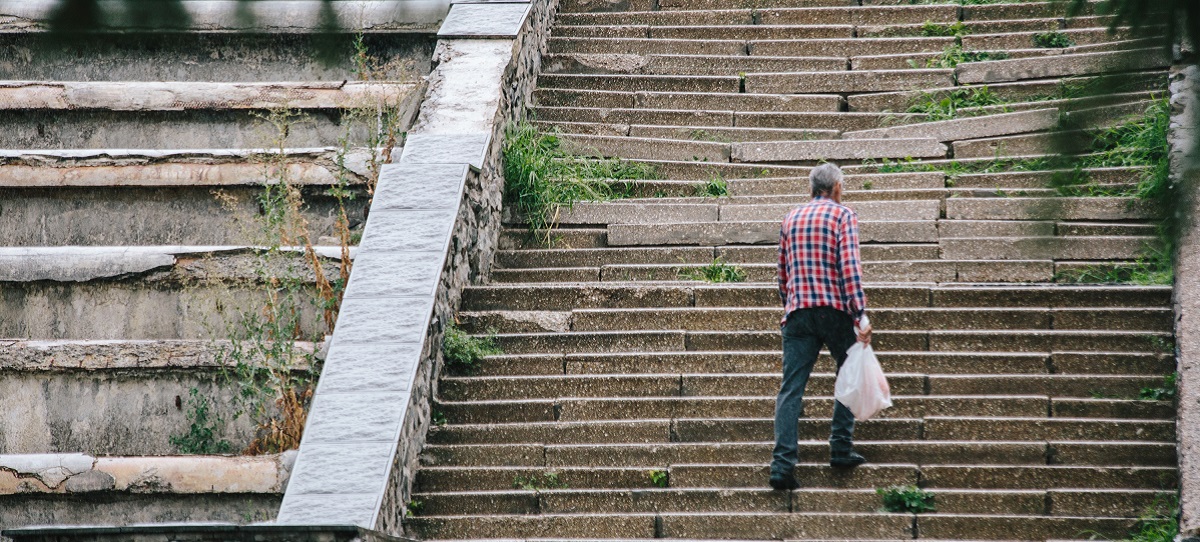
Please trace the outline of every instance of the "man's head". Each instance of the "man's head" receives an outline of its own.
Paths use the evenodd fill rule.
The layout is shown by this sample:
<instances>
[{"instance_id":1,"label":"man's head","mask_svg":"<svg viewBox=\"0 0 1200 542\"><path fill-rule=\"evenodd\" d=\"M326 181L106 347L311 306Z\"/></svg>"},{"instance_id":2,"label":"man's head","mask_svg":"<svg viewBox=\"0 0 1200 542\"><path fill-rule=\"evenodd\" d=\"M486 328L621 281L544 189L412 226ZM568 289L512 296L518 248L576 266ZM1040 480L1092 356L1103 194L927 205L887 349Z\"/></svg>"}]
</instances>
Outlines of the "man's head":
<instances>
[{"instance_id":1,"label":"man's head","mask_svg":"<svg viewBox=\"0 0 1200 542\"><path fill-rule=\"evenodd\" d=\"M810 173L810 182L813 197L821 196L828 197L840 202L842 187L843 174L839 167L831 163L825 163L813 169Z\"/></svg>"}]
</instances>

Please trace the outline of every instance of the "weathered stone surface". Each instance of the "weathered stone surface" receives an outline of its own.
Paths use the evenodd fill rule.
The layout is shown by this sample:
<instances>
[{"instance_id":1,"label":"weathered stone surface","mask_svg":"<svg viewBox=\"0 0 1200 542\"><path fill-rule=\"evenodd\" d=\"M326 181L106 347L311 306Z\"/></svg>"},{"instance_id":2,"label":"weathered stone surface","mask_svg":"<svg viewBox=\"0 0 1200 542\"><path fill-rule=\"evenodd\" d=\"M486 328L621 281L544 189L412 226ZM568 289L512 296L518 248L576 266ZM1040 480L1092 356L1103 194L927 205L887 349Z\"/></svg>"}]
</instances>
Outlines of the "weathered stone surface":
<instances>
[{"instance_id":1,"label":"weathered stone surface","mask_svg":"<svg viewBox=\"0 0 1200 542\"><path fill-rule=\"evenodd\" d=\"M481 167L487 151L491 136L489 132L467 133L415 133L406 137L401 162L404 166L439 164L468 164L477 168ZM453 197L450 201L442 200L443 208L454 208ZM381 184L385 179L392 180L381 174ZM432 172L441 171L435 167ZM390 169L385 166L384 171Z\"/></svg>"},{"instance_id":2,"label":"weathered stone surface","mask_svg":"<svg viewBox=\"0 0 1200 542\"><path fill-rule=\"evenodd\" d=\"M492 3L470 4L453 4L437 34L439 38L512 38L516 37L527 18L531 8L527 3Z\"/></svg>"},{"instance_id":3,"label":"weathered stone surface","mask_svg":"<svg viewBox=\"0 0 1200 542\"><path fill-rule=\"evenodd\" d=\"M869 158L919 158L942 157L946 156L946 147L933 139L900 139L861 139L853 141L842 141L838 140L820 141L735 143L732 148L732 160L742 162L798 161L817 160L859 160Z\"/></svg>"},{"instance_id":4,"label":"weathered stone surface","mask_svg":"<svg viewBox=\"0 0 1200 542\"><path fill-rule=\"evenodd\" d=\"M841 72L747 74L745 81L746 91L754 93L776 93L781 94L796 93L874 92L918 89L952 85L953 72L949 70L928 69L924 70L897 70L866 72L845 71Z\"/></svg>"},{"instance_id":5,"label":"weathered stone surface","mask_svg":"<svg viewBox=\"0 0 1200 542\"><path fill-rule=\"evenodd\" d=\"M1044 109L1033 111L993 115L987 116L987 122L981 122L977 119L971 118L912 124L894 127L844 133L847 139L929 138L944 142L989 137L1008 134L1041 131L1056 128L1058 121L1058 109Z\"/></svg>"},{"instance_id":6,"label":"weathered stone surface","mask_svg":"<svg viewBox=\"0 0 1200 542\"><path fill-rule=\"evenodd\" d=\"M54 110L77 109L102 109L116 111L260 109L269 109L284 106L297 109L329 109L354 107L364 103L401 103L417 86L406 83L366 83L352 82L306 83L104 82L2 82L0 86L0 109L45 109Z\"/></svg>"},{"instance_id":7,"label":"weathered stone surface","mask_svg":"<svg viewBox=\"0 0 1200 542\"><path fill-rule=\"evenodd\" d=\"M964 63L956 68L955 74L959 83L986 83L1101 73L1130 70L1140 70L1167 67L1170 63L1170 58L1160 49L1142 49L1133 51L1091 53L969 63Z\"/></svg>"}]
</instances>

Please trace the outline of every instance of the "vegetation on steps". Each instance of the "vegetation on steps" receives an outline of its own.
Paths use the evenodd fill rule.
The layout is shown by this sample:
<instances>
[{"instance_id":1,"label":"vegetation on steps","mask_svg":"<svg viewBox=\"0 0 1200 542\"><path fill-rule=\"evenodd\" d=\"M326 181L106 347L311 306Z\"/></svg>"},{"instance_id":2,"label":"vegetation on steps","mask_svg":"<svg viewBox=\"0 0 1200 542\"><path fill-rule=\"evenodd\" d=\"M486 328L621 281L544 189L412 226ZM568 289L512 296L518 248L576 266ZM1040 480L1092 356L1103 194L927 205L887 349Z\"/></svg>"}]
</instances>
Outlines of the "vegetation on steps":
<instances>
[{"instance_id":1,"label":"vegetation on steps","mask_svg":"<svg viewBox=\"0 0 1200 542\"><path fill-rule=\"evenodd\" d=\"M1004 52L974 51L966 51L959 43L948 47L937 56L927 61L924 67L948 69L957 67L960 63L989 61L994 60L1004 60L1009 58L1008 54ZM919 67L915 61L909 60L910 67L915 68Z\"/></svg>"},{"instance_id":2,"label":"vegetation on steps","mask_svg":"<svg viewBox=\"0 0 1200 542\"><path fill-rule=\"evenodd\" d=\"M896 486L876 489L876 493L882 498L883 506L885 511L895 513L911 513L915 514L936 511L933 495L914 485Z\"/></svg>"},{"instance_id":3,"label":"vegetation on steps","mask_svg":"<svg viewBox=\"0 0 1200 542\"><path fill-rule=\"evenodd\" d=\"M1033 45L1038 48L1067 48L1075 45L1074 41L1064 33L1056 31L1050 31L1035 34L1032 38Z\"/></svg>"},{"instance_id":4,"label":"vegetation on steps","mask_svg":"<svg viewBox=\"0 0 1200 542\"><path fill-rule=\"evenodd\" d=\"M926 120L931 121L951 120L956 118L982 115L990 112L978 108L1004 105L1008 103L985 86L979 87L960 88L945 92L923 92L913 101L906 112L923 114L927 115ZM976 108L970 111L962 111L969 108ZM1007 112L1007 108L1002 108L1001 112Z\"/></svg>"},{"instance_id":5,"label":"vegetation on steps","mask_svg":"<svg viewBox=\"0 0 1200 542\"><path fill-rule=\"evenodd\" d=\"M532 475L528 477L518 476L514 478L513 485L514 488L526 491L536 491L552 489L569 489L568 485L560 479L559 473L552 471L547 471L537 475Z\"/></svg>"},{"instance_id":6,"label":"vegetation on steps","mask_svg":"<svg viewBox=\"0 0 1200 542\"><path fill-rule=\"evenodd\" d=\"M1142 400L1165 401L1175 401L1177 397L1177 383L1178 373L1173 373L1164 377L1163 385L1156 387L1146 387L1141 389L1138 398Z\"/></svg>"},{"instance_id":7,"label":"vegetation on steps","mask_svg":"<svg viewBox=\"0 0 1200 542\"><path fill-rule=\"evenodd\" d=\"M579 201L601 201L633 196L633 185L622 181L659 179L658 173L651 166L614 159L592 159L563 151L557 135L540 131L529 122L520 122L506 128L503 156L505 187L504 192L506 203L526 218L530 231L543 231L547 242L550 229L557 223L557 214L561 206L570 206Z\"/></svg>"},{"instance_id":8,"label":"vegetation on steps","mask_svg":"<svg viewBox=\"0 0 1200 542\"><path fill-rule=\"evenodd\" d=\"M445 328L442 350L446 367L451 373L460 375L473 374L478 368L484 357L491 355L498 355L503 353L493 336L481 337L476 337L469 335L452 323Z\"/></svg>"},{"instance_id":9,"label":"vegetation on steps","mask_svg":"<svg viewBox=\"0 0 1200 542\"><path fill-rule=\"evenodd\" d=\"M703 266L691 268L684 268L679 270L679 278L686 280L693 280L714 283L729 283L744 282L747 278L747 273L743 268L725 262L721 257L717 257L712 263Z\"/></svg>"}]
</instances>

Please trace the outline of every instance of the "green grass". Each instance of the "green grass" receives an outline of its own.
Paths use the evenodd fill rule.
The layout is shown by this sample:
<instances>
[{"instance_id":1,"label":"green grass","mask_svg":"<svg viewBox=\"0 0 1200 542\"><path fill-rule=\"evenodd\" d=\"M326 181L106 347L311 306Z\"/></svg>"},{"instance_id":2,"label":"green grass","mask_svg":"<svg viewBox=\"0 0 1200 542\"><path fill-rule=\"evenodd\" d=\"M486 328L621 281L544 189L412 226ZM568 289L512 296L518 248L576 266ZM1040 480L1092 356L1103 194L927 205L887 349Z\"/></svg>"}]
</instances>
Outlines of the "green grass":
<instances>
[{"instance_id":1,"label":"green grass","mask_svg":"<svg viewBox=\"0 0 1200 542\"><path fill-rule=\"evenodd\" d=\"M1166 401L1174 401L1177 397L1177 373L1172 373L1164 378L1162 386L1158 387L1147 387L1141 389L1138 398L1141 400Z\"/></svg>"},{"instance_id":2,"label":"green grass","mask_svg":"<svg viewBox=\"0 0 1200 542\"><path fill-rule=\"evenodd\" d=\"M927 21L922 25L920 35L926 37L953 37L960 38L965 34L969 33L969 29L960 21L952 24L943 24Z\"/></svg>"},{"instance_id":3,"label":"green grass","mask_svg":"<svg viewBox=\"0 0 1200 542\"><path fill-rule=\"evenodd\" d=\"M746 271L740 267L724 262L719 256L710 264L696 268L686 269L681 269L679 273L679 278L687 280L692 280L703 281L713 283L729 283L744 282L747 277Z\"/></svg>"},{"instance_id":4,"label":"green grass","mask_svg":"<svg viewBox=\"0 0 1200 542\"><path fill-rule=\"evenodd\" d=\"M884 159L879 162L868 160L864 161L864 165L874 167L878 173L940 172L942 172L952 179L960 175L1020 171L1041 171L1053 169L1057 166L1059 161L1051 158L1018 159L1014 158L997 158L990 161L961 162L955 161L936 163L922 162L909 157L901 160Z\"/></svg>"},{"instance_id":5,"label":"green grass","mask_svg":"<svg viewBox=\"0 0 1200 542\"><path fill-rule=\"evenodd\" d=\"M982 113L973 112L969 115L960 114L961 109L1004 105L1006 101L994 93L987 87L979 87L955 89L949 92L931 93L923 93L916 98L906 111L908 113L919 113L927 115L927 121L951 120L962 116L974 116Z\"/></svg>"},{"instance_id":6,"label":"green grass","mask_svg":"<svg viewBox=\"0 0 1200 542\"><path fill-rule=\"evenodd\" d=\"M946 48L940 55L927 61L925 68L955 68L961 63L1008 59L1009 55L1004 52L972 51L965 51L961 46L956 44ZM916 67L914 62L910 61L914 68Z\"/></svg>"},{"instance_id":7,"label":"green grass","mask_svg":"<svg viewBox=\"0 0 1200 542\"><path fill-rule=\"evenodd\" d=\"M696 187L696 195L702 197L722 197L728 195L728 185L725 179L718 175L715 175L706 182Z\"/></svg>"},{"instance_id":8,"label":"green grass","mask_svg":"<svg viewBox=\"0 0 1200 542\"><path fill-rule=\"evenodd\" d=\"M567 489L568 486L565 482L561 481L557 472L548 471L544 472L539 475L533 475L527 478L520 476L514 477L513 488L528 491L536 491L550 489Z\"/></svg>"},{"instance_id":9,"label":"green grass","mask_svg":"<svg viewBox=\"0 0 1200 542\"><path fill-rule=\"evenodd\" d=\"M503 155L506 202L526 217L530 230L547 230L557 222L555 216L559 206L586 200L600 201L633 196L632 185L621 181L659 179L658 174L652 166L613 159L593 159L568 153L562 150L559 138L553 134L543 133L528 122L511 124L506 130Z\"/></svg>"},{"instance_id":10,"label":"green grass","mask_svg":"<svg viewBox=\"0 0 1200 542\"><path fill-rule=\"evenodd\" d=\"M503 353L492 336L482 338L470 336L453 324L445 328L442 351L447 369L456 374L471 374L476 370L484 357L490 355L497 355Z\"/></svg>"},{"instance_id":11,"label":"green grass","mask_svg":"<svg viewBox=\"0 0 1200 542\"><path fill-rule=\"evenodd\" d=\"M1032 39L1034 46L1040 48L1067 48L1075 45L1074 41L1064 33L1055 31L1040 33L1035 34Z\"/></svg>"},{"instance_id":12,"label":"green grass","mask_svg":"<svg viewBox=\"0 0 1200 542\"><path fill-rule=\"evenodd\" d=\"M1147 259L1137 261L1132 264L1100 267L1092 267L1060 272L1055 277L1056 281L1070 283L1158 285L1173 285L1173 272L1171 268L1163 266L1169 260L1162 255L1156 254Z\"/></svg>"},{"instance_id":13,"label":"green grass","mask_svg":"<svg viewBox=\"0 0 1200 542\"><path fill-rule=\"evenodd\" d=\"M907 486L894 486L886 488L879 488L875 491L882 498L884 509L889 512L898 513L919 513L936 511L933 495L914 485Z\"/></svg>"},{"instance_id":14,"label":"green grass","mask_svg":"<svg viewBox=\"0 0 1200 542\"><path fill-rule=\"evenodd\" d=\"M1144 511L1129 538L1129 542L1173 542L1179 534L1179 515L1180 511L1178 497L1174 496L1166 499L1158 499Z\"/></svg>"},{"instance_id":15,"label":"green grass","mask_svg":"<svg viewBox=\"0 0 1200 542\"><path fill-rule=\"evenodd\" d=\"M669 487L669 475L668 471L660 469L654 469L647 472L650 482L657 487L664 488Z\"/></svg>"}]
</instances>

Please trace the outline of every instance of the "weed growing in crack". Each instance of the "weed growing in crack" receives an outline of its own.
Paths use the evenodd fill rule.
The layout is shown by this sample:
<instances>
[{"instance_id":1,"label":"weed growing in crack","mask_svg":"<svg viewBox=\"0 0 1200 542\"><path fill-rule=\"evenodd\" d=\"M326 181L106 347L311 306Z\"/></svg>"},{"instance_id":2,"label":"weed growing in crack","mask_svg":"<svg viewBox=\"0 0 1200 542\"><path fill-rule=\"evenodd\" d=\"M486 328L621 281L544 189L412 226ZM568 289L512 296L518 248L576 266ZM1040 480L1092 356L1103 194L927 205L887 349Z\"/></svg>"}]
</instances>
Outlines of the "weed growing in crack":
<instances>
[{"instance_id":1,"label":"weed growing in crack","mask_svg":"<svg viewBox=\"0 0 1200 542\"><path fill-rule=\"evenodd\" d=\"M887 512L900 513L911 513L915 514L936 511L933 495L914 485L907 486L897 486L876 489L876 493L881 496L884 508Z\"/></svg>"},{"instance_id":2,"label":"weed growing in crack","mask_svg":"<svg viewBox=\"0 0 1200 542\"><path fill-rule=\"evenodd\" d=\"M473 374L478 368L484 357L491 355L498 355L503 353L492 334L486 337L475 337L467 334L453 323L445 328L442 350L447 370L453 374Z\"/></svg>"},{"instance_id":3,"label":"weed growing in crack","mask_svg":"<svg viewBox=\"0 0 1200 542\"><path fill-rule=\"evenodd\" d=\"M1177 397L1177 381L1178 373L1173 373L1164 377L1163 384L1157 387L1146 387L1141 389L1139 393L1138 399L1142 400L1165 401L1175 401Z\"/></svg>"},{"instance_id":4,"label":"weed growing in crack","mask_svg":"<svg viewBox=\"0 0 1200 542\"><path fill-rule=\"evenodd\" d=\"M514 488L526 491L535 491L555 489L567 489L569 486L560 479L559 473L552 471L548 471L540 474L527 477L518 476L514 478L513 485Z\"/></svg>"},{"instance_id":5,"label":"weed growing in crack","mask_svg":"<svg viewBox=\"0 0 1200 542\"><path fill-rule=\"evenodd\" d=\"M1065 48L1074 46L1075 42L1067 35L1061 32L1055 31L1037 33L1032 37L1032 41L1035 47L1040 48Z\"/></svg>"},{"instance_id":6,"label":"weed growing in crack","mask_svg":"<svg viewBox=\"0 0 1200 542\"><path fill-rule=\"evenodd\" d=\"M226 454L233 452L233 446L228 440L218 439L216 435L224 424L223 418L219 415L210 413L211 404L208 398L201 394L197 388L191 388L187 402L189 408L187 416L190 425L188 431L181 435L168 437L170 444L174 446L183 454L196 454L200 455L217 454Z\"/></svg>"},{"instance_id":7,"label":"weed growing in crack","mask_svg":"<svg viewBox=\"0 0 1200 542\"><path fill-rule=\"evenodd\" d=\"M924 67L929 68L940 68L945 69L954 68L962 63L987 61L996 60L1003 60L1009 58L1008 54L1004 52L972 51L965 51L962 46L957 44L948 47L939 55L927 61ZM910 65L915 68L918 67L915 62L910 60Z\"/></svg>"},{"instance_id":8,"label":"weed growing in crack","mask_svg":"<svg viewBox=\"0 0 1200 542\"><path fill-rule=\"evenodd\" d=\"M702 184L696 186L696 196L701 197L721 197L728 196L729 193L727 181L719 175L713 175L709 180Z\"/></svg>"},{"instance_id":9,"label":"weed growing in crack","mask_svg":"<svg viewBox=\"0 0 1200 542\"><path fill-rule=\"evenodd\" d=\"M949 120L966 116L976 116L988 113L977 109L967 112L960 110L971 108L978 108L1004 105L1008 103L991 91L985 86L980 87L962 88L940 93L923 93L916 98L907 109L906 113L916 113L928 115L926 120L931 121ZM1002 108L1001 112L1008 112L1007 108Z\"/></svg>"},{"instance_id":10,"label":"weed growing in crack","mask_svg":"<svg viewBox=\"0 0 1200 542\"><path fill-rule=\"evenodd\" d=\"M647 472L650 482L655 486L661 488L665 488L669 486L669 473L667 470L659 469L654 469Z\"/></svg>"},{"instance_id":11,"label":"weed growing in crack","mask_svg":"<svg viewBox=\"0 0 1200 542\"><path fill-rule=\"evenodd\" d=\"M744 282L747 277L746 271L738 266L726 263L719 256L710 264L698 267L679 269L679 279L702 281L713 283L727 283Z\"/></svg>"},{"instance_id":12,"label":"weed growing in crack","mask_svg":"<svg viewBox=\"0 0 1200 542\"><path fill-rule=\"evenodd\" d=\"M931 21L925 21L921 28L920 35L924 37L951 37L960 38L964 35L969 33L969 29L961 21L950 24L945 24L935 23Z\"/></svg>"},{"instance_id":13,"label":"weed growing in crack","mask_svg":"<svg viewBox=\"0 0 1200 542\"><path fill-rule=\"evenodd\" d=\"M503 155L506 202L527 219L529 230L549 232L556 224L560 206L569 207L580 200L602 201L633 196L632 184L615 181L653 180L659 178L654 168L645 164L574 155L563 150L558 136L551 133L544 133L528 122L510 124L506 129Z\"/></svg>"}]
</instances>

